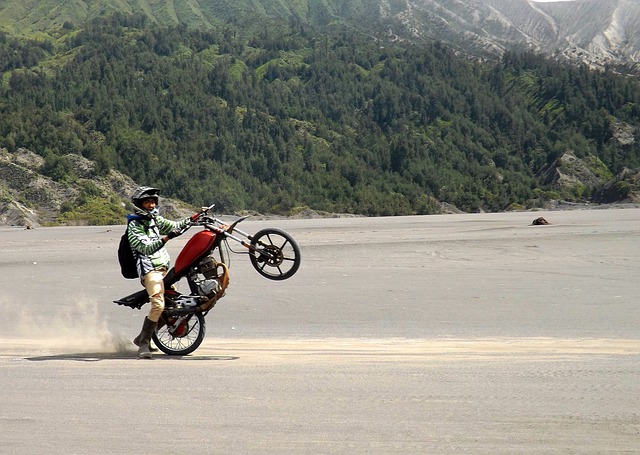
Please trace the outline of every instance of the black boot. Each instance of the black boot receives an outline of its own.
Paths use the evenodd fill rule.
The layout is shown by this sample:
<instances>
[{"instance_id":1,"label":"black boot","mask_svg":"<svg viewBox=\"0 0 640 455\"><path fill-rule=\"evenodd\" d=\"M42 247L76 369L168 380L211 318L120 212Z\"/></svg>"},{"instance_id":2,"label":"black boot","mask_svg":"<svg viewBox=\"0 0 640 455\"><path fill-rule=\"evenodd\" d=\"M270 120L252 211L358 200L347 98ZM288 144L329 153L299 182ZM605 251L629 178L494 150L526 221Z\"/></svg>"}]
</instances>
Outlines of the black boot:
<instances>
[{"instance_id":1,"label":"black boot","mask_svg":"<svg viewBox=\"0 0 640 455\"><path fill-rule=\"evenodd\" d=\"M158 322L157 321L156 328L158 329L162 328L165 324L162 316ZM134 344L139 347L140 345L140 339L142 335L142 331L133 341ZM157 352L159 349L156 347L150 344L149 346L149 350L153 353L153 352Z\"/></svg>"},{"instance_id":2,"label":"black boot","mask_svg":"<svg viewBox=\"0 0 640 455\"><path fill-rule=\"evenodd\" d=\"M139 345L138 353L138 357L141 358L150 359L152 356L150 348L150 343L152 335L156 327L157 322L152 321L147 318L145 318L142 329L139 335L134 340L134 344Z\"/></svg>"},{"instance_id":3,"label":"black boot","mask_svg":"<svg viewBox=\"0 0 640 455\"><path fill-rule=\"evenodd\" d=\"M140 340L142 333L140 333L133 341L134 344L139 347L140 345ZM153 353L158 351L158 348L150 344L149 346L149 350Z\"/></svg>"}]
</instances>

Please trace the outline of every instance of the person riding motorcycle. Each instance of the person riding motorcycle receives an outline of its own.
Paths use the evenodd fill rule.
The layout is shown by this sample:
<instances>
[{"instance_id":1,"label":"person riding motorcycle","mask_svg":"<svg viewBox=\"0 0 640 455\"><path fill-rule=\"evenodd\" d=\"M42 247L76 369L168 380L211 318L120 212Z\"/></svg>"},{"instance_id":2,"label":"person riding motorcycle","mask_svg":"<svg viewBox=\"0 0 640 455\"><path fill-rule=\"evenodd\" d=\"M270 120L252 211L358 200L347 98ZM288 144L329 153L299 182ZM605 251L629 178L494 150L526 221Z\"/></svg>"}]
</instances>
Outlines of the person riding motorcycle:
<instances>
[{"instance_id":1,"label":"person riding motorcycle","mask_svg":"<svg viewBox=\"0 0 640 455\"><path fill-rule=\"evenodd\" d=\"M140 333L132 342L138 346L138 358L151 358L150 340L165 306L164 297L164 278L170 267L170 257L165 245L169 240L181 235L185 228L198 219L200 213L196 213L190 217L177 221L167 219L159 215L159 189L153 187L143 186L135 189L131 197L135 213L127 216L128 221L127 234L136 262L139 277L148 294L151 307L145 319Z\"/></svg>"}]
</instances>

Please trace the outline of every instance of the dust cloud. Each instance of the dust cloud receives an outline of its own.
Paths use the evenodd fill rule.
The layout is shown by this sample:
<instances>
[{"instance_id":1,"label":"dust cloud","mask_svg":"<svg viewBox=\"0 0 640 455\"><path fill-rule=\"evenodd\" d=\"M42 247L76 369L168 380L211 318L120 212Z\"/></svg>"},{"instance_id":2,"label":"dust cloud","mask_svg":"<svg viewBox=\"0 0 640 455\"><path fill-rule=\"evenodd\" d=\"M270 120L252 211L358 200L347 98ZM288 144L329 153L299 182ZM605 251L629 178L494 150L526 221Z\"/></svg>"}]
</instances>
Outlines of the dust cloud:
<instances>
[{"instance_id":1,"label":"dust cloud","mask_svg":"<svg viewBox=\"0 0 640 455\"><path fill-rule=\"evenodd\" d=\"M4 341L16 347L26 348L55 353L66 352L120 353L129 352L133 347L130 340L120 335L114 335L107 327L107 322L98 310L98 303L90 298L82 298L70 303L62 310L51 314L49 309L46 314L42 314L33 306L26 307L18 304L12 303L5 297L0 300L0 310L6 321L15 321L11 324L7 324L7 329L3 336L9 338Z\"/></svg>"}]
</instances>

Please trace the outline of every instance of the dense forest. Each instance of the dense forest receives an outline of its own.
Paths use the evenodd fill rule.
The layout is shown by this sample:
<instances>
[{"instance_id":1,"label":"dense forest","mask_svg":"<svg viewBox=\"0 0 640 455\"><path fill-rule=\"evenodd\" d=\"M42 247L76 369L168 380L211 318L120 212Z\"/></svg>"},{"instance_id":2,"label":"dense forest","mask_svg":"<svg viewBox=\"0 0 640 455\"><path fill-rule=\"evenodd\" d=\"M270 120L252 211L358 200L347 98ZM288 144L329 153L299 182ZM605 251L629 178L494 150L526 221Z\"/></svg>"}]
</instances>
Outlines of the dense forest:
<instances>
[{"instance_id":1,"label":"dense forest","mask_svg":"<svg viewBox=\"0 0 640 455\"><path fill-rule=\"evenodd\" d=\"M465 211L501 211L513 206L534 207L551 198L584 199L595 187L561 195L544 180L540 173L566 151L594 161L613 176L624 168L640 167L640 144L633 140L619 141L616 133L623 130L637 137L640 126L640 84L635 79L559 64L532 53L506 53L500 62L473 62L438 42L420 46L383 43L348 29L322 35L300 22L226 25L204 32L181 26L169 28L149 25L144 17L116 15L77 30L70 22L61 27L58 40L31 41L0 34L0 146L12 151L22 146L45 157L43 173L62 183L75 179L65 154L78 154L98 162L98 174L116 168L141 183L159 186L164 193L197 205L215 203L220 211L252 210L285 215L297 207L368 215L437 214L443 201Z\"/></svg>"}]
</instances>

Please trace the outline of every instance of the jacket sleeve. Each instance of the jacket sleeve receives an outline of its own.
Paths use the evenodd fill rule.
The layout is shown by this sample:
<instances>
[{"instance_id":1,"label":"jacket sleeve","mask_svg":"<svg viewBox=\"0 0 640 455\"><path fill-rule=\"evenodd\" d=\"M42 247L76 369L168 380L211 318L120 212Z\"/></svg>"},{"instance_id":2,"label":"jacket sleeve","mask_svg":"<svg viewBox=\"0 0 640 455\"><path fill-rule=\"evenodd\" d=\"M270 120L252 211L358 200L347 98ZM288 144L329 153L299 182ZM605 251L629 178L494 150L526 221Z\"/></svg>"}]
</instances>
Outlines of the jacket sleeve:
<instances>
[{"instance_id":1,"label":"jacket sleeve","mask_svg":"<svg viewBox=\"0 0 640 455\"><path fill-rule=\"evenodd\" d=\"M165 235L169 234L172 230L177 229L182 229L186 227L190 222L190 218L186 218L182 220L176 221L169 220L160 216L156 216L155 220L161 235Z\"/></svg>"},{"instance_id":2,"label":"jacket sleeve","mask_svg":"<svg viewBox=\"0 0 640 455\"><path fill-rule=\"evenodd\" d=\"M153 254L164 246L164 244L161 238L152 238L146 230L144 225L136 220L134 220L129 222L127 231L127 235L132 249L146 256Z\"/></svg>"}]
</instances>

